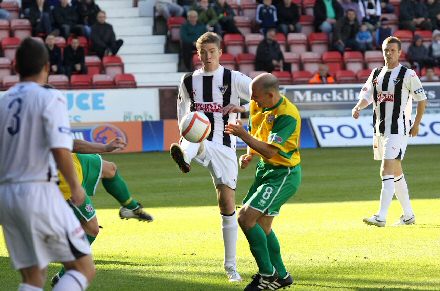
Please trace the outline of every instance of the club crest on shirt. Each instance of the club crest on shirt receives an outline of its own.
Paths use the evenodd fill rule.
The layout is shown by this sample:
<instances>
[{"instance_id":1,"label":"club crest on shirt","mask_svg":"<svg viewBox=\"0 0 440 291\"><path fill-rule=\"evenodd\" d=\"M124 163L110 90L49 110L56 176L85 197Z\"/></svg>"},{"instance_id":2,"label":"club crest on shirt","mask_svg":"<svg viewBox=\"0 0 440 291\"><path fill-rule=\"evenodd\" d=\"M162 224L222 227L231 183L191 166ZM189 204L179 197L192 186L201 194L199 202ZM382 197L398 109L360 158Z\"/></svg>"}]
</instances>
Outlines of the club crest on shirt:
<instances>
[{"instance_id":1,"label":"club crest on shirt","mask_svg":"<svg viewBox=\"0 0 440 291\"><path fill-rule=\"evenodd\" d=\"M222 94L223 96L225 94L228 88L228 85L223 85L225 86L220 86L218 87L220 91Z\"/></svg>"},{"instance_id":2,"label":"club crest on shirt","mask_svg":"<svg viewBox=\"0 0 440 291\"><path fill-rule=\"evenodd\" d=\"M269 114L266 119L267 121L267 123L273 123L273 122L275 119L275 115L271 114Z\"/></svg>"},{"instance_id":3,"label":"club crest on shirt","mask_svg":"<svg viewBox=\"0 0 440 291\"><path fill-rule=\"evenodd\" d=\"M373 84L373 86L377 86L378 85L378 81L376 77L372 82Z\"/></svg>"},{"instance_id":4,"label":"club crest on shirt","mask_svg":"<svg viewBox=\"0 0 440 291\"><path fill-rule=\"evenodd\" d=\"M268 142L270 143L274 142L280 144L284 143L283 142L283 138L276 134L277 133L273 133L269 135Z\"/></svg>"},{"instance_id":5,"label":"club crest on shirt","mask_svg":"<svg viewBox=\"0 0 440 291\"><path fill-rule=\"evenodd\" d=\"M395 85L396 85L402 80L399 78L397 78L393 80L394 84Z\"/></svg>"}]
</instances>

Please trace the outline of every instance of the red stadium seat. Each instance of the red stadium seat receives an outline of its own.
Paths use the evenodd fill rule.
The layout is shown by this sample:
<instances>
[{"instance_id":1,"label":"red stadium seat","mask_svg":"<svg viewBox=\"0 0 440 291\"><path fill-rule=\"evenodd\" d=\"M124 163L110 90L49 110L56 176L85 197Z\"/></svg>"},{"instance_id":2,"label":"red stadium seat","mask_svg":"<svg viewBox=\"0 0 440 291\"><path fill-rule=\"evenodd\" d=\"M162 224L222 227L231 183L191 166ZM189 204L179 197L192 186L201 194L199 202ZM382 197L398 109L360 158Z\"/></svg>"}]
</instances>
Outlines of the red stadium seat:
<instances>
[{"instance_id":1,"label":"red stadium seat","mask_svg":"<svg viewBox=\"0 0 440 291\"><path fill-rule=\"evenodd\" d=\"M183 17L169 17L167 21L167 25L169 33L169 38L170 36L171 41L175 42L179 42L180 40L180 28L186 21L187 20Z\"/></svg>"},{"instance_id":2,"label":"red stadium seat","mask_svg":"<svg viewBox=\"0 0 440 291\"><path fill-rule=\"evenodd\" d=\"M2 86L4 90L6 90L13 86L17 83L19 82L19 76L17 75L10 75L8 76L4 76L2 82Z\"/></svg>"},{"instance_id":3,"label":"red stadium seat","mask_svg":"<svg viewBox=\"0 0 440 291\"><path fill-rule=\"evenodd\" d=\"M4 38L9 37L10 33L10 26L9 21L4 19L0 19L0 41Z\"/></svg>"},{"instance_id":4,"label":"red stadium seat","mask_svg":"<svg viewBox=\"0 0 440 291\"><path fill-rule=\"evenodd\" d=\"M286 36L282 33L276 33L275 39L276 39L280 46L281 51L284 52L286 51Z\"/></svg>"},{"instance_id":5,"label":"red stadium seat","mask_svg":"<svg viewBox=\"0 0 440 291\"><path fill-rule=\"evenodd\" d=\"M253 79L259 75L263 73L267 73L264 71L252 71L249 73L249 77L252 79Z\"/></svg>"},{"instance_id":6,"label":"red stadium seat","mask_svg":"<svg viewBox=\"0 0 440 291\"><path fill-rule=\"evenodd\" d=\"M241 0L241 1L240 5L244 16L248 17L250 21L251 20L255 20L256 18L256 11L257 5L255 2L255 0Z\"/></svg>"},{"instance_id":7,"label":"red stadium seat","mask_svg":"<svg viewBox=\"0 0 440 291\"><path fill-rule=\"evenodd\" d=\"M255 70L255 63L254 65L255 59L255 55L247 53L245 54L238 54L236 58L237 63L238 67L238 70L244 74L249 76L249 74L250 72Z\"/></svg>"},{"instance_id":8,"label":"red stadium seat","mask_svg":"<svg viewBox=\"0 0 440 291\"><path fill-rule=\"evenodd\" d=\"M48 80L48 82L49 84L57 89L69 89L69 80L67 76L65 75L49 75Z\"/></svg>"},{"instance_id":9,"label":"red stadium seat","mask_svg":"<svg viewBox=\"0 0 440 291\"><path fill-rule=\"evenodd\" d=\"M284 61L289 64L291 64L291 70L289 71L293 72L298 71L300 68L300 58L298 53L294 52L285 52L283 53L284 59Z\"/></svg>"},{"instance_id":10,"label":"red stadium seat","mask_svg":"<svg viewBox=\"0 0 440 291\"><path fill-rule=\"evenodd\" d=\"M409 30L398 30L394 32L393 35L397 37L401 40L402 47L402 51L406 53L409 47L413 41L413 32Z\"/></svg>"},{"instance_id":11,"label":"red stadium seat","mask_svg":"<svg viewBox=\"0 0 440 291\"><path fill-rule=\"evenodd\" d=\"M272 74L276 77L278 78L280 86L281 85L291 85L292 83L292 77L290 72L286 71L273 71Z\"/></svg>"},{"instance_id":12,"label":"red stadium seat","mask_svg":"<svg viewBox=\"0 0 440 291\"><path fill-rule=\"evenodd\" d=\"M289 33L287 36L287 43L291 52L296 52L294 53L300 54L307 51L307 36L303 33Z\"/></svg>"},{"instance_id":13,"label":"red stadium seat","mask_svg":"<svg viewBox=\"0 0 440 291\"><path fill-rule=\"evenodd\" d=\"M223 39L226 50L226 52L232 55L236 56L244 52L244 37L240 34L225 34Z\"/></svg>"},{"instance_id":14,"label":"red stadium seat","mask_svg":"<svg viewBox=\"0 0 440 291\"><path fill-rule=\"evenodd\" d=\"M7 10L10 14L11 19L18 19L19 17L19 11L20 7L19 6L18 1L4 1L0 3L0 8Z\"/></svg>"},{"instance_id":15,"label":"red stadium seat","mask_svg":"<svg viewBox=\"0 0 440 291\"><path fill-rule=\"evenodd\" d=\"M90 75L72 75L71 78L70 82L71 86L71 89L90 89L92 86L92 76Z\"/></svg>"},{"instance_id":16,"label":"red stadium seat","mask_svg":"<svg viewBox=\"0 0 440 291\"><path fill-rule=\"evenodd\" d=\"M58 36L59 37L55 37L55 44L63 50L66 46L66 39L65 41L64 37Z\"/></svg>"},{"instance_id":17,"label":"red stadium seat","mask_svg":"<svg viewBox=\"0 0 440 291\"><path fill-rule=\"evenodd\" d=\"M299 21L299 22L302 26L302 33L308 35L314 31L314 28L313 23L314 17L311 15L301 15Z\"/></svg>"},{"instance_id":18,"label":"red stadium seat","mask_svg":"<svg viewBox=\"0 0 440 291\"><path fill-rule=\"evenodd\" d=\"M3 50L4 56L11 60L12 62L15 58L15 52L19 45L21 41L19 38L13 37L8 37L3 39L2 38L1 45Z\"/></svg>"},{"instance_id":19,"label":"red stadium seat","mask_svg":"<svg viewBox=\"0 0 440 291\"><path fill-rule=\"evenodd\" d=\"M432 31L424 30L418 30L414 32L414 35L420 35L418 36L422 37L424 46L428 48L431 44L432 40Z\"/></svg>"},{"instance_id":20,"label":"red stadium seat","mask_svg":"<svg viewBox=\"0 0 440 291\"><path fill-rule=\"evenodd\" d=\"M135 88L137 87L134 75L130 74L119 74L114 77L114 79L116 87L121 88Z\"/></svg>"},{"instance_id":21,"label":"red stadium seat","mask_svg":"<svg viewBox=\"0 0 440 291\"><path fill-rule=\"evenodd\" d=\"M322 63L321 59L321 55L318 54L313 52L306 52L301 54L301 61L303 65L303 68L305 71L314 72L318 70L318 66Z\"/></svg>"},{"instance_id":22,"label":"red stadium seat","mask_svg":"<svg viewBox=\"0 0 440 291\"><path fill-rule=\"evenodd\" d=\"M85 56L85 62L87 69L88 74L91 75L100 74L102 70L102 66L101 61L98 56Z\"/></svg>"},{"instance_id":23,"label":"red stadium seat","mask_svg":"<svg viewBox=\"0 0 440 291\"><path fill-rule=\"evenodd\" d=\"M315 0L303 0L303 5L305 14L308 15L313 15L313 8L315 4Z\"/></svg>"},{"instance_id":24,"label":"red stadium seat","mask_svg":"<svg viewBox=\"0 0 440 291\"><path fill-rule=\"evenodd\" d=\"M356 72L363 69L364 65L364 58L361 52L355 51L345 51L343 57L346 69L351 71Z\"/></svg>"},{"instance_id":25,"label":"red stadium seat","mask_svg":"<svg viewBox=\"0 0 440 291\"><path fill-rule=\"evenodd\" d=\"M118 56L104 56L102 62L104 68L105 74L109 75L114 77L115 75L124 73L124 65L120 57Z\"/></svg>"},{"instance_id":26,"label":"red stadium seat","mask_svg":"<svg viewBox=\"0 0 440 291\"><path fill-rule=\"evenodd\" d=\"M18 38L22 40L23 39L32 35L32 27L30 21L27 19L12 19L10 25L11 31L13 36Z\"/></svg>"},{"instance_id":27,"label":"red stadium seat","mask_svg":"<svg viewBox=\"0 0 440 291\"><path fill-rule=\"evenodd\" d=\"M97 74L92 76L92 82L93 88L98 89L110 89L115 87L114 78L114 77L109 75L103 74Z\"/></svg>"},{"instance_id":28,"label":"red stadium seat","mask_svg":"<svg viewBox=\"0 0 440 291\"><path fill-rule=\"evenodd\" d=\"M234 20L237 27L241 33L241 34L246 36L246 35L251 33L251 18L250 18L246 16L234 16ZM255 15L254 17L255 20ZM255 12L253 13L255 14Z\"/></svg>"},{"instance_id":29,"label":"red stadium seat","mask_svg":"<svg viewBox=\"0 0 440 291\"><path fill-rule=\"evenodd\" d=\"M309 42L310 46L312 52L315 52L319 54L323 54L323 53L328 51L328 45L329 41L328 36L326 33L311 33L308 37Z\"/></svg>"},{"instance_id":30,"label":"red stadium seat","mask_svg":"<svg viewBox=\"0 0 440 291\"><path fill-rule=\"evenodd\" d=\"M236 70L236 66L235 57L232 55L227 53L223 53L220 58L220 64L226 68L230 69L231 70Z\"/></svg>"},{"instance_id":31,"label":"red stadium seat","mask_svg":"<svg viewBox=\"0 0 440 291\"><path fill-rule=\"evenodd\" d=\"M293 84L308 84L310 79L313 77L313 74L308 71L295 71L297 72L293 72L292 75Z\"/></svg>"},{"instance_id":32,"label":"red stadium seat","mask_svg":"<svg viewBox=\"0 0 440 291\"><path fill-rule=\"evenodd\" d=\"M362 83L365 83L369 76L372 70L370 69L363 69L365 70L361 70L356 73L357 80Z\"/></svg>"},{"instance_id":33,"label":"red stadium seat","mask_svg":"<svg viewBox=\"0 0 440 291\"><path fill-rule=\"evenodd\" d=\"M339 70L338 72L337 70L335 76L337 84L338 83L356 83L357 81L356 75L353 71L349 70Z\"/></svg>"},{"instance_id":34,"label":"red stadium seat","mask_svg":"<svg viewBox=\"0 0 440 291\"><path fill-rule=\"evenodd\" d=\"M324 52L322 56L322 60L329 68L329 72L332 74L336 73L335 72L343 69L343 65L342 58L341 54L337 51L331 51L327 52Z\"/></svg>"},{"instance_id":35,"label":"red stadium seat","mask_svg":"<svg viewBox=\"0 0 440 291\"><path fill-rule=\"evenodd\" d=\"M264 39L264 36L262 34L256 33L245 34L245 42L247 47L248 53L250 53L256 55L256 51L259 43Z\"/></svg>"},{"instance_id":36,"label":"red stadium seat","mask_svg":"<svg viewBox=\"0 0 440 291\"><path fill-rule=\"evenodd\" d=\"M368 68L371 70L375 68L380 67L384 65L384 59L381 51L366 51L365 54L365 63L367 64L367 68Z\"/></svg>"},{"instance_id":37,"label":"red stadium seat","mask_svg":"<svg viewBox=\"0 0 440 291\"><path fill-rule=\"evenodd\" d=\"M4 76L6 76L11 75L11 61L9 58L1 57L0 58L0 80L2 80Z\"/></svg>"}]
</instances>

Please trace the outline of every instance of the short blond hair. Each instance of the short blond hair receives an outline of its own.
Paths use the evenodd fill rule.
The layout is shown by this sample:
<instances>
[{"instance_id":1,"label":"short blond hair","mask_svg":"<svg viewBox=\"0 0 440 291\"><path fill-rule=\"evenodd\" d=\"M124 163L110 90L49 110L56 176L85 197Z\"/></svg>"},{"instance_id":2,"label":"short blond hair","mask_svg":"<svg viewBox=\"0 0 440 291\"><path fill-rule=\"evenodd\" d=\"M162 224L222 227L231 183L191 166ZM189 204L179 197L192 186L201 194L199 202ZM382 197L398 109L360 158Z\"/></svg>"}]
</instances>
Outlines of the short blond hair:
<instances>
[{"instance_id":1,"label":"short blond hair","mask_svg":"<svg viewBox=\"0 0 440 291\"><path fill-rule=\"evenodd\" d=\"M218 34L211 32L206 32L197 39L196 43L196 47L199 52L203 44L214 43L220 50L221 48L221 38Z\"/></svg>"},{"instance_id":2,"label":"short blond hair","mask_svg":"<svg viewBox=\"0 0 440 291\"><path fill-rule=\"evenodd\" d=\"M401 49L401 43L400 39L394 36L390 36L388 37L383 41L382 48L385 44L385 46L390 43L397 43L399 52Z\"/></svg>"}]
</instances>

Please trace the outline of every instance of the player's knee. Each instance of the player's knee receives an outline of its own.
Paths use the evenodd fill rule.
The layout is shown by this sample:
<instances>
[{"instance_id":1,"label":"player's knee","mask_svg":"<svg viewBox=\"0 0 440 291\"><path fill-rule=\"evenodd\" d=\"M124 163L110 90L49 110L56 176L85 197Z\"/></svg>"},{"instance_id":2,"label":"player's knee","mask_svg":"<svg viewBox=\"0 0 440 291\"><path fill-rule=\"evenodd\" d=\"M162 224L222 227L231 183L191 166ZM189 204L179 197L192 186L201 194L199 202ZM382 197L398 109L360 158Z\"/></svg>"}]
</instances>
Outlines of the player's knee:
<instances>
[{"instance_id":1,"label":"player's knee","mask_svg":"<svg viewBox=\"0 0 440 291\"><path fill-rule=\"evenodd\" d=\"M117 167L115 163L111 162L104 161L103 170L103 178L111 178L115 176L116 175Z\"/></svg>"},{"instance_id":2,"label":"player's knee","mask_svg":"<svg viewBox=\"0 0 440 291\"><path fill-rule=\"evenodd\" d=\"M97 237L99 233L100 229L99 230L99 226L95 226L97 227L94 227L90 229L89 229L88 233L90 236Z\"/></svg>"},{"instance_id":3,"label":"player's knee","mask_svg":"<svg viewBox=\"0 0 440 291\"><path fill-rule=\"evenodd\" d=\"M240 212L238 218L238 222L240 226L243 230L247 230L253 227L254 224L255 226L255 222L251 222L253 221L247 216L243 210L241 211Z\"/></svg>"}]
</instances>

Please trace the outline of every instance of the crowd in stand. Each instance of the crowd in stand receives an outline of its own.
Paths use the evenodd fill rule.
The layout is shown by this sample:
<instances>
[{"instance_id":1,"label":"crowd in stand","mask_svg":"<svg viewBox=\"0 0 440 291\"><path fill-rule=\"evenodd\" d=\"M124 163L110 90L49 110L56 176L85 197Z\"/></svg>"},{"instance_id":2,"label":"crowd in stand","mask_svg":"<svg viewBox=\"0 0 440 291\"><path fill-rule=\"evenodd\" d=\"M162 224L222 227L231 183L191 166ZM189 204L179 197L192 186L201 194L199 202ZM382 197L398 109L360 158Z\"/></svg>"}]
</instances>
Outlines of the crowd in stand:
<instances>
[{"instance_id":1,"label":"crowd in stand","mask_svg":"<svg viewBox=\"0 0 440 291\"><path fill-rule=\"evenodd\" d=\"M315 0L312 8L313 28L314 32L326 33L328 37L328 50L343 53L347 51L358 51L363 53L374 50L380 50L382 41L397 30L409 31L413 41L410 46L403 49L406 58L403 62L416 70L427 74L435 71L440 66L440 0L403 0L399 2L387 0ZM195 49L194 44L197 38L206 31L213 31L221 35L241 33L234 20L237 14L242 14L241 6L251 1L237 0L156 0L156 15L166 18L182 16L187 17L187 21L182 25L180 33L181 53L187 70L192 70L193 66L191 62ZM303 29L301 22L301 17L306 14L304 4L306 0L256 0L255 7L255 16L252 20L252 32L263 34L264 38L258 46L255 56L255 71L269 71L267 72L289 70L289 65L284 60L285 49L280 46L275 37L277 33L283 33L286 37L291 33L301 33ZM431 41L421 36L422 31L433 31ZM318 69L310 82L316 83L319 75ZM329 72L327 67L327 74L333 74L336 72ZM321 66L320 71L326 70Z\"/></svg>"}]
</instances>

